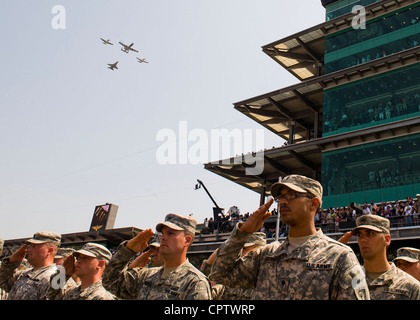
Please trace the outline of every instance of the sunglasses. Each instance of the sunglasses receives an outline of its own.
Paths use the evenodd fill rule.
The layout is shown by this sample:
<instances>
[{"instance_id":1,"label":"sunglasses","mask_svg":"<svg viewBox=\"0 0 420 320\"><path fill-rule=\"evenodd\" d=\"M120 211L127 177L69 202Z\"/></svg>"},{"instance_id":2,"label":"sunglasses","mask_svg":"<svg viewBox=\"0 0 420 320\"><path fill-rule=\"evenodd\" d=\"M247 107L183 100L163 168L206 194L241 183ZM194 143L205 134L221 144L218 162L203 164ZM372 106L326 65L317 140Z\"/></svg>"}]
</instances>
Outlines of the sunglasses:
<instances>
[{"instance_id":1,"label":"sunglasses","mask_svg":"<svg viewBox=\"0 0 420 320\"><path fill-rule=\"evenodd\" d=\"M302 193L295 191L291 191L285 194L282 194L276 197L275 200L276 202L280 202L285 200L290 201L288 200L292 200L298 197L305 197L309 199L313 199L314 197L307 193Z\"/></svg>"}]
</instances>

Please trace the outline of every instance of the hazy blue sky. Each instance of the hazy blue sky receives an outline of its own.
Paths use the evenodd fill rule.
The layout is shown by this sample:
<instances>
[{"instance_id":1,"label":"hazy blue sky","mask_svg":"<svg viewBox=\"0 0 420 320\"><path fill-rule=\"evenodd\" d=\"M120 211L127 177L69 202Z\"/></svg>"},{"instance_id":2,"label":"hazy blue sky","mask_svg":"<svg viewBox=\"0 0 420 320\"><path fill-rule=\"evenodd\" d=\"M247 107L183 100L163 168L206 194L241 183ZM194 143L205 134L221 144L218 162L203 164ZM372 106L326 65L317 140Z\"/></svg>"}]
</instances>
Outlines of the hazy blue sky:
<instances>
[{"instance_id":1,"label":"hazy blue sky","mask_svg":"<svg viewBox=\"0 0 420 320\"><path fill-rule=\"evenodd\" d=\"M228 208L236 204L243 213L255 210L259 204L258 194L205 170L202 164L186 164L160 165L156 159L156 151L163 144L155 139L161 129L171 129L177 133L179 121L187 121L188 130L201 129L209 133L213 129L263 129L258 125L234 109L233 103L297 83L296 79L261 51L262 46L323 22L325 10L318 0L281 1L277 0L138 0L108 1L100 0L44 1L1 0L0 5L1 66L0 87L0 195L1 213L0 238L9 239L27 237L38 231L47 230L65 233L88 231L95 205L110 202L119 206L115 227L154 228L168 213L193 214L201 224L205 217L211 217L213 204L203 189L195 191L196 178L203 181L221 207ZM65 6L66 30L54 29L51 23L56 15L50 11L56 5ZM282 139L265 129L264 140L266 148L283 145ZM125 53L120 50L119 40L128 44L133 42L139 53ZM119 70L110 71L106 65L117 61ZM99 37L110 39L114 46L103 45ZM136 57L146 58L149 64L137 63Z\"/></svg>"}]
</instances>

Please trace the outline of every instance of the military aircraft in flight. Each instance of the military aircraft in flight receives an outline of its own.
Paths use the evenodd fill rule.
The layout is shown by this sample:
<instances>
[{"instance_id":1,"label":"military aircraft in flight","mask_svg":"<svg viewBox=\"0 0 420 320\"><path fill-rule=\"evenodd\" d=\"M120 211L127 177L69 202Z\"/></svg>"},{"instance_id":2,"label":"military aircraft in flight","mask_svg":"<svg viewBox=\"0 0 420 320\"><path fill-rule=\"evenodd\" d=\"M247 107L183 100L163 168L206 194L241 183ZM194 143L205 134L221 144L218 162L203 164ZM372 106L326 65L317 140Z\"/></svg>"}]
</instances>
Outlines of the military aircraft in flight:
<instances>
[{"instance_id":1,"label":"military aircraft in flight","mask_svg":"<svg viewBox=\"0 0 420 320\"><path fill-rule=\"evenodd\" d=\"M110 42L108 38L108 40L106 40L102 38L99 38L104 42L102 43L106 45L107 44L113 45L114 44Z\"/></svg>"},{"instance_id":2,"label":"military aircraft in flight","mask_svg":"<svg viewBox=\"0 0 420 320\"><path fill-rule=\"evenodd\" d=\"M113 64L107 64L110 66L108 68L112 70L113 70L115 69L113 68L118 69L117 65L118 63L118 61Z\"/></svg>"},{"instance_id":3,"label":"military aircraft in flight","mask_svg":"<svg viewBox=\"0 0 420 320\"><path fill-rule=\"evenodd\" d=\"M135 57L137 58L139 63L148 63L148 60L147 62L145 58L143 59L139 59L141 58Z\"/></svg>"},{"instance_id":4,"label":"military aircraft in flight","mask_svg":"<svg viewBox=\"0 0 420 320\"><path fill-rule=\"evenodd\" d=\"M123 47L122 46L121 51L128 53L129 53L129 51L139 52L137 50L133 48L134 43L132 43L129 45L125 45L124 43L120 42L119 42Z\"/></svg>"}]
</instances>

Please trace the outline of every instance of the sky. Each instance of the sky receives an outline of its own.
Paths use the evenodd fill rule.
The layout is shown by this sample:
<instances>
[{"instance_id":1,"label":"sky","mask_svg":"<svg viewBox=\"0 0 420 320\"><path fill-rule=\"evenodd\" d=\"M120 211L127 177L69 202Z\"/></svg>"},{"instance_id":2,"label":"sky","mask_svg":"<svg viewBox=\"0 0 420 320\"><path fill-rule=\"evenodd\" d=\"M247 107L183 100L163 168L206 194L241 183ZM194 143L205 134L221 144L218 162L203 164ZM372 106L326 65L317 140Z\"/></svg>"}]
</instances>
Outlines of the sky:
<instances>
[{"instance_id":1,"label":"sky","mask_svg":"<svg viewBox=\"0 0 420 320\"><path fill-rule=\"evenodd\" d=\"M260 198L259 194L204 169L204 165L186 154L206 142L211 146L211 132L223 129L243 133L252 129L254 145L249 151L243 145L243 152L253 151L257 145L257 132L263 131L263 143L265 148L280 147L284 141L233 108L234 103L300 82L262 51L263 46L323 22L326 15L320 1L302 0L289 2L276 0L121 0L67 0L1 0L0 5L0 35L2 39L0 85L0 203L1 211L0 238L11 239L30 237L37 231L53 231L63 234L89 231L95 206L109 202L119 206L114 228L154 228L169 213L194 216L199 223L212 216L213 203L203 189L193 190L198 178L203 182L219 206L226 209L236 205L242 214L258 209ZM120 41L126 44L133 43L139 53L121 51ZM226 158L209 149L207 162ZM197 132L202 133L200 144L184 138ZM117 61L119 70L108 70L108 64ZM104 45L99 38L110 39L113 45ZM172 155L172 163L165 163L165 155ZM149 63L138 63L136 57L145 58Z\"/></svg>"}]
</instances>

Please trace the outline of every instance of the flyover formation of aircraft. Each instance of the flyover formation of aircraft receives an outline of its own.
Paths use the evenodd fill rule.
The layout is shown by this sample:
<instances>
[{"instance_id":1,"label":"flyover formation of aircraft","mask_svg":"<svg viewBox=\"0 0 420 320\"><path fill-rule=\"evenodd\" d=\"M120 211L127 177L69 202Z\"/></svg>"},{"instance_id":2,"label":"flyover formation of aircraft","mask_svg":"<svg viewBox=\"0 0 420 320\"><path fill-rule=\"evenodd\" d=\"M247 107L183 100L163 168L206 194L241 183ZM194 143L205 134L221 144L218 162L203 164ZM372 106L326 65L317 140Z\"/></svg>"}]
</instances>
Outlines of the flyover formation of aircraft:
<instances>
[{"instance_id":1,"label":"flyover formation of aircraft","mask_svg":"<svg viewBox=\"0 0 420 320\"><path fill-rule=\"evenodd\" d=\"M117 69L119 68L117 66L118 62L118 61L113 64L107 64L110 66L108 68L112 70Z\"/></svg>"},{"instance_id":2,"label":"flyover formation of aircraft","mask_svg":"<svg viewBox=\"0 0 420 320\"><path fill-rule=\"evenodd\" d=\"M122 45L121 51L128 53L131 51L136 52L138 53L139 51L133 48L134 44L134 43L129 44L131 45L127 45L121 42L118 43L121 45ZM117 69L119 68L117 66L118 62L118 61L113 64L108 64L108 68L112 70ZM107 40L100 38L105 45L110 44L108 45L113 45L113 43L111 43L109 39ZM141 59L137 57L139 63L149 63L145 58Z\"/></svg>"}]
</instances>

